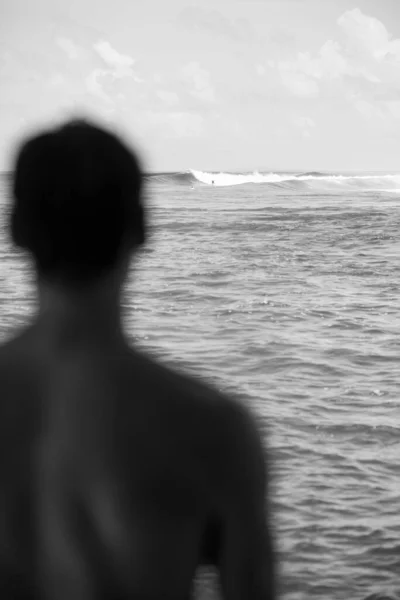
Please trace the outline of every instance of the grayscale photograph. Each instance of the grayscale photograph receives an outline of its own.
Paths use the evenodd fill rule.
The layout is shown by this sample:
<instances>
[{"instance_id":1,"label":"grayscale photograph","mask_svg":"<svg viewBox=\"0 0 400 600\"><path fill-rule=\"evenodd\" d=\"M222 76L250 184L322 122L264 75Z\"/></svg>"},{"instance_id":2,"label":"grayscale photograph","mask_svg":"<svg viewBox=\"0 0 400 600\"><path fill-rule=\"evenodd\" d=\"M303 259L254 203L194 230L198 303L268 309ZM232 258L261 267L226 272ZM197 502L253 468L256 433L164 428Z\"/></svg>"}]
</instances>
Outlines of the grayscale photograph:
<instances>
[{"instance_id":1,"label":"grayscale photograph","mask_svg":"<svg viewBox=\"0 0 400 600\"><path fill-rule=\"evenodd\" d=\"M0 600L400 600L400 0L0 0Z\"/></svg>"}]
</instances>

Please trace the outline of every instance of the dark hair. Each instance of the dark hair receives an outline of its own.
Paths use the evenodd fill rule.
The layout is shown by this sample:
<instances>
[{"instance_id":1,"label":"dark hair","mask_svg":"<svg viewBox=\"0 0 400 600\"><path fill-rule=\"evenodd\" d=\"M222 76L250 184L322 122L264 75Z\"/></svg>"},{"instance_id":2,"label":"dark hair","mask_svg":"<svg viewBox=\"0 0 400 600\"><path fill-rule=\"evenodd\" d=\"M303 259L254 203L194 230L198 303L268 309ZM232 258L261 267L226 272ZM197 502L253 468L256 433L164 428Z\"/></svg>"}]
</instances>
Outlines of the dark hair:
<instances>
[{"instance_id":1,"label":"dark hair","mask_svg":"<svg viewBox=\"0 0 400 600\"><path fill-rule=\"evenodd\" d=\"M142 244L145 238L144 214L141 196L142 176L137 157L114 135L94 125L82 120L74 120L58 128L40 133L24 143L17 156L13 187L14 202L11 219L11 232L14 243L30 252L35 260L39 274L47 278L55 278L81 283L94 280L117 263L123 243L133 247Z\"/></svg>"}]
</instances>

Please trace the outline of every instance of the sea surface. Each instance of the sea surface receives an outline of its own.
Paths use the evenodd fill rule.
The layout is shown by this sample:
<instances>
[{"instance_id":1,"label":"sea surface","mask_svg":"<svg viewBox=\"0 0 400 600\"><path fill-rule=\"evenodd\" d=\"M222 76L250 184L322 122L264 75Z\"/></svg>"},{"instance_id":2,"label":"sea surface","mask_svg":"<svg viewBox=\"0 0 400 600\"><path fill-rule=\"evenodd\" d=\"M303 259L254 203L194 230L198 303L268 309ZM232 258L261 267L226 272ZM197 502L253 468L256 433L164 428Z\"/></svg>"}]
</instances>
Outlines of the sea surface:
<instances>
[{"instance_id":1,"label":"sea surface","mask_svg":"<svg viewBox=\"0 0 400 600\"><path fill-rule=\"evenodd\" d=\"M149 210L149 241L134 263L125 295L125 323L133 340L148 351L238 397L255 411L271 455L273 471L273 521L279 550L281 591L283 599L364 599L374 594L400 598L400 176L393 174L253 173L234 174L193 172L149 176L146 191ZM11 248L6 229L8 206L3 178L0 207L0 338L5 338L15 326L28 320L36 304L28 260ZM198 597L208 597L201 585Z\"/></svg>"}]
</instances>

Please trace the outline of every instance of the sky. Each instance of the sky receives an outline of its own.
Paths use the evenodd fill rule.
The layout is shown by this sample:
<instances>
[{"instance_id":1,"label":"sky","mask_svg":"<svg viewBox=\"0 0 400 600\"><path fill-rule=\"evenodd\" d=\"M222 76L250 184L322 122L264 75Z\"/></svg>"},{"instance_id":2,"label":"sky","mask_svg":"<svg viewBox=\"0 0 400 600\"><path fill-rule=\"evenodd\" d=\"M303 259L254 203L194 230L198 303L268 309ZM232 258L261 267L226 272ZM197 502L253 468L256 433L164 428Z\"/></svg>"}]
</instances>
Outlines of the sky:
<instances>
[{"instance_id":1,"label":"sky","mask_svg":"<svg viewBox=\"0 0 400 600\"><path fill-rule=\"evenodd\" d=\"M0 170L7 170L12 164L13 152L21 137L40 128L76 116L90 117L113 128L138 149L147 171L214 170L245 170L400 171L400 0L197 0L0 0Z\"/></svg>"}]
</instances>

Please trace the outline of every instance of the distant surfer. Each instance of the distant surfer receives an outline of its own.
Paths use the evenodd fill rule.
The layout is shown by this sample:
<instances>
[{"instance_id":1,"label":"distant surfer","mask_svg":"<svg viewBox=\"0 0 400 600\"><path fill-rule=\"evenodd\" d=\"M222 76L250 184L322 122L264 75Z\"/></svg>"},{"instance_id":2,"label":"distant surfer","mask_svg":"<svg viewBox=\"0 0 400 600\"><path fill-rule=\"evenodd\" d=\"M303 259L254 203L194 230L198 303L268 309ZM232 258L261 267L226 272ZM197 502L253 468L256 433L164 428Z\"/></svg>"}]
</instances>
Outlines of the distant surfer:
<instances>
[{"instance_id":1,"label":"distant surfer","mask_svg":"<svg viewBox=\"0 0 400 600\"><path fill-rule=\"evenodd\" d=\"M273 550L266 515L267 473L260 436L248 410L205 384L164 366L129 345L122 324L121 292L132 256L146 239L141 171L136 156L115 136L80 120L37 135L23 145L17 157L13 186L11 230L14 243L29 252L35 264L39 307L30 324L0 348L0 488L1 492L0 597L94 600L98 598L189 598L197 565L208 564L218 568L224 599L275 599Z\"/></svg>"},{"instance_id":2,"label":"distant surfer","mask_svg":"<svg viewBox=\"0 0 400 600\"><path fill-rule=\"evenodd\" d=\"M211 183L212 183L213 186L214 184L214 180L213 179Z\"/></svg>"}]
</instances>

